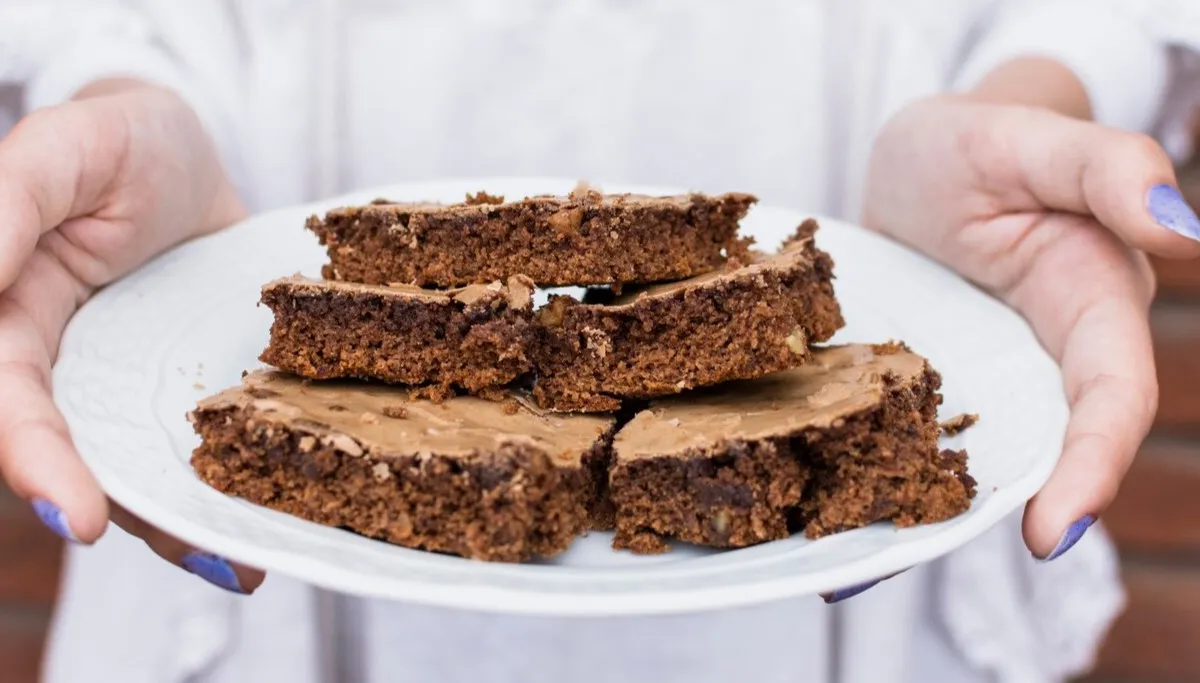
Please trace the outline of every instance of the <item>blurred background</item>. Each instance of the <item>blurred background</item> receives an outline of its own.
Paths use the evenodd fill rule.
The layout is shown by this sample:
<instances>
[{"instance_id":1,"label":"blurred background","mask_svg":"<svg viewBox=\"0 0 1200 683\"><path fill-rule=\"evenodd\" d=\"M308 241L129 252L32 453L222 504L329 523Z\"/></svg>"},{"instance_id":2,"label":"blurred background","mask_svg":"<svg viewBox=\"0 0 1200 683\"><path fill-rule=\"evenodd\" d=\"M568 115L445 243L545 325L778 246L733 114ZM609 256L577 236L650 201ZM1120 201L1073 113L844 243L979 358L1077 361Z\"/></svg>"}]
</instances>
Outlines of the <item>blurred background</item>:
<instances>
[{"instance_id":1,"label":"blurred background","mask_svg":"<svg viewBox=\"0 0 1200 683\"><path fill-rule=\"evenodd\" d=\"M1095 671L1082 680L1088 683L1159 683L1200 680L1200 390L1200 268L1194 262L1155 262L1160 292L1152 316L1161 394L1158 422L1104 521L1121 552L1130 603L1107 638ZM26 505L0 484L0 683L36 683L46 631L58 593L62 547L57 538L45 530ZM1199 159L1180 169L1181 185L1194 207L1200 205L1200 163ZM3 119L4 109L0 107L0 132L12 123Z\"/></svg>"}]
</instances>

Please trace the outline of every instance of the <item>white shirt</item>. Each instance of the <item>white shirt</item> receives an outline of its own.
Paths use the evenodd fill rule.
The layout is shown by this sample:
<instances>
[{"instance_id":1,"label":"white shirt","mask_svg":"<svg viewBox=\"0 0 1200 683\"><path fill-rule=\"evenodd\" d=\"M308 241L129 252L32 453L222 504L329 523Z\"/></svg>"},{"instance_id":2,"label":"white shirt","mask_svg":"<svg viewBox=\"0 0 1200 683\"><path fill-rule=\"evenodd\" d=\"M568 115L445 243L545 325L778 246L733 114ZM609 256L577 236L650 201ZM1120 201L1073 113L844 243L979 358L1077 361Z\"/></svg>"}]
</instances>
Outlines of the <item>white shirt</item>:
<instances>
[{"instance_id":1,"label":"white shirt","mask_svg":"<svg viewBox=\"0 0 1200 683\"><path fill-rule=\"evenodd\" d=\"M1100 121L1181 141L1180 100L1171 91L1187 43L1187 2L1112 0L725 0L243 0L79 2L0 0L0 82L23 84L25 109L59 103L95 77L136 76L177 88L199 112L245 198L258 210L368 186L449 176L547 175L756 193L765 202L853 219L873 135L896 109L921 96L969 85L1007 58L1031 53L1057 57L1082 76ZM897 683L904 681L1059 681L1085 667L1122 600L1113 550L1099 527L1062 559L1045 566L1030 560L1014 517L965 549L832 608L813 597L727 613L644 619L568 620L503 617L336 598L276 574L249 600L225 595L161 561L118 530L90 549L71 549L46 675L51 683L104 679L135 683L270 681L373 683L385 681L583 681Z\"/></svg>"}]
</instances>

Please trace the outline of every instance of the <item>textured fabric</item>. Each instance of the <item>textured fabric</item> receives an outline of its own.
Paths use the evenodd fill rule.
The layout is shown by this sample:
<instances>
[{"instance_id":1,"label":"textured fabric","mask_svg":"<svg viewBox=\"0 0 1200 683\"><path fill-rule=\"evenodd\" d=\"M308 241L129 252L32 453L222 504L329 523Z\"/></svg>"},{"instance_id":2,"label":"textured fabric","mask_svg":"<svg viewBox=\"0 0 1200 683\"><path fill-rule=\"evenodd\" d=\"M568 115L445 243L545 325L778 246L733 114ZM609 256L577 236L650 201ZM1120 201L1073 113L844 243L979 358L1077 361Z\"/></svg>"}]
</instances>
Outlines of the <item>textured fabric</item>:
<instances>
[{"instance_id":1,"label":"textured fabric","mask_svg":"<svg viewBox=\"0 0 1200 683\"><path fill-rule=\"evenodd\" d=\"M1140 23L1137 4L1088 0L1020 0L999 8L994 17L994 28L973 51L959 74L959 83L975 82L998 63L1021 56L1038 56L1052 58L1068 66L1082 81L1090 96L1094 117L1099 123L1131 130L1148 130L1155 123L1168 76L1168 54L1145 21Z\"/></svg>"},{"instance_id":2,"label":"textured fabric","mask_svg":"<svg viewBox=\"0 0 1200 683\"><path fill-rule=\"evenodd\" d=\"M691 0L285 0L0 1L0 84L24 85L27 108L53 105L95 78L131 74L175 88L197 108L248 202L259 210L384 183L454 176L549 175L758 193L765 201L853 219L874 133L903 104L938 91L967 87L997 64L1022 54L1050 54L1078 70L1101 117L1113 125L1177 131L1182 110L1165 97L1169 76L1186 76L1186 45L1200 43L1165 13L1188 11L1181 2L940 0L764 0L697 3ZM51 683L104 679L141 683L272 681L313 682L578 681L899 683L903 681L1057 681L1085 666L1122 600L1111 546L1099 528L1053 566L1030 561L1014 518L950 557L899 576L836 608L813 597L720 614L650 619L564 620L499 617L329 597L277 574L251 599L234 599L165 564L116 529L94 549L72 549L46 673Z\"/></svg>"},{"instance_id":3,"label":"textured fabric","mask_svg":"<svg viewBox=\"0 0 1200 683\"><path fill-rule=\"evenodd\" d=\"M1090 643L1098 642L1105 634L1112 615L1124 607L1124 596L1119 587L1119 561L1102 528L1096 526L1069 552L1070 562L1039 563L1027 555L1020 537L1020 518L1011 518L956 553L951 561L944 562L938 587L940 616L955 647L969 660L992 672L996 683L1049 683L1062 680L1092 665L1095 652Z\"/></svg>"}]
</instances>

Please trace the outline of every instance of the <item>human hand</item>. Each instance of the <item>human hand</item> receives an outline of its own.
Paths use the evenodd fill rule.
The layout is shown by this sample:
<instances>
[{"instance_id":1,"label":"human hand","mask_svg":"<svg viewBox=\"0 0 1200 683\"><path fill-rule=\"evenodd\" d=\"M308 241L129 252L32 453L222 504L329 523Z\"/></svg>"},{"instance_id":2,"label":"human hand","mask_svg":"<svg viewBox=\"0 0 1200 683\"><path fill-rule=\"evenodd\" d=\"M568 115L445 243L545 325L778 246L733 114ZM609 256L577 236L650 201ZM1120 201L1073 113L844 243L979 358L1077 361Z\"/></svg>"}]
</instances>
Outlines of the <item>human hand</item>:
<instances>
[{"instance_id":1,"label":"human hand","mask_svg":"<svg viewBox=\"0 0 1200 683\"><path fill-rule=\"evenodd\" d=\"M143 540L160 556L227 589L248 593L262 583L263 573L231 564L162 533L108 501L73 447L66 424L51 398L51 369L62 333L70 317L94 291L124 275L171 245L230 225L245 212L222 168L215 150L194 113L181 99L169 91L129 81L104 81L92 85L71 102L26 116L0 144L0 268L0 475L14 492L30 502L45 523L68 541L91 544L102 535L110 519Z\"/></svg>"},{"instance_id":2,"label":"human hand","mask_svg":"<svg viewBox=\"0 0 1200 683\"><path fill-rule=\"evenodd\" d=\"M967 96L941 96L913 104L895 116L878 137L868 172L863 224L909 244L958 271L1021 313L1061 366L1071 413L1061 459L1049 480L1026 507L1022 534L1034 557L1051 560L1066 552L1111 502L1153 420L1157 406L1157 384L1147 317L1155 284L1144 251L1175 259L1200 256L1200 222L1178 192L1170 159L1152 139L1036 108L996 105Z\"/></svg>"}]
</instances>

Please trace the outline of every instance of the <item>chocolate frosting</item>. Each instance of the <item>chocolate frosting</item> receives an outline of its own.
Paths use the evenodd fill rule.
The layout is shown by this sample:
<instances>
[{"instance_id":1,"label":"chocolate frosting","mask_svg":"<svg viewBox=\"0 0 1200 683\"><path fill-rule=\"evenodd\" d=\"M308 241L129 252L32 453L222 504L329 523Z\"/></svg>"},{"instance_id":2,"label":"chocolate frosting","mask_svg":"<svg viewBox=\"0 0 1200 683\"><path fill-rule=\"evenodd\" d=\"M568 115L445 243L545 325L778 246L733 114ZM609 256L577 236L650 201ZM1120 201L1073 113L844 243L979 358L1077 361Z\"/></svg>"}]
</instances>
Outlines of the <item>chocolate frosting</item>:
<instances>
[{"instance_id":1,"label":"chocolate frosting","mask_svg":"<svg viewBox=\"0 0 1200 683\"><path fill-rule=\"evenodd\" d=\"M808 428L825 428L844 418L879 405L885 394L884 377L890 375L904 385L911 384L923 375L927 366L925 359L899 346L848 345L815 350L810 364L753 380L743 381L652 402L618 433L614 441L615 458L626 459L680 454L693 449L704 450L723 440L739 439L750 440L794 434Z\"/></svg>"},{"instance_id":2,"label":"chocolate frosting","mask_svg":"<svg viewBox=\"0 0 1200 683\"><path fill-rule=\"evenodd\" d=\"M486 214L500 207L515 204L523 204L535 208L543 208L550 211L588 207L663 206L685 211L698 203L710 204L730 200L755 202L756 198L752 195L741 193L728 193L710 196L698 194L688 194L664 196L652 196L637 194L605 194L578 188L567 196L549 195L534 195L514 201L444 203L430 202L391 202L380 198L368 206L340 207L326 213L326 219L374 214L399 216L404 215L461 215Z\"/></svg>"},{"instance_id":3,"label":"chocolate frosting","mask_svg":"<svg viewBox=\"0 0 1200 683\"><path fill-rule=\"evenodd\" d=\"M351 456L383 460L394 457L427 454L462 457L484 456L506 445L525 445L542 450L559 465L578 465L581 458L615 423L611 417L555 414L537 415L524 408L472 397L454 397L439 404L424 400L411 400L405 388L353 382L310 382L272 370L261 370L245 375L242 384L199 402L197 411L209 411L232 407L254 412L257 418L308 435Z\"/></svg>"},{"instance_id":4,"label":"chocolate frosting","mask_svg":"<svg viewBox=\"0 0 1200 683\"><path fill-rule=\"evenodd\" d=\"M768 254L753 251L754 261L743 266L710 272L673 282L656 284L636 289L630 288L623 294L614 298L607 306L612 307L627 307L649 298L666 297L685 289L715 286L730 280L755 278L768 271L786 271L811 262L814 238L810 235L791 241L776 253Z\"/></svg>"},{"instance_id":5,"label":"chocolate frosting","mask_svg":"<svg viewBox=\"0 0 1200 683\"><path fill-rule=\"evenodd\" d=\"M509 307L516 310L528 310L532 308L534 284L530 279L520 275L511 277L504 284L498 280L488 284L474 284L458 288L438 290L427 289L407 284L374 285L338 281L316 280L299 275L294 275L274 280L262 288L263 294L278 289L287 289L294 296L319 296L332 293L367 293L383 296L409 298L436 303L457 302L469 306L498 297L506 299Z\"/></svg>"}]
</instances>

